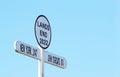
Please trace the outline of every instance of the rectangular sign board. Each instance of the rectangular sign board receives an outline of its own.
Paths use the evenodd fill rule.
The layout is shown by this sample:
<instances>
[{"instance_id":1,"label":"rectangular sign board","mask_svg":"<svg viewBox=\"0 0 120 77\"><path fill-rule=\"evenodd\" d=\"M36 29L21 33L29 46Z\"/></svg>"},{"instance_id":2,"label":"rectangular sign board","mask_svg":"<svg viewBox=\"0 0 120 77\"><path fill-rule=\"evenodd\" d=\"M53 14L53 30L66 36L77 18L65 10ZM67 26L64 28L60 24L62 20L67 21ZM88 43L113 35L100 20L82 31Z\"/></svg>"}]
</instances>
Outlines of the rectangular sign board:
<instances>
[{"instance_id":1,"label":"rectangular sign board","mask_svg":"<svg viewBox=\"0 0 120 77\"><path fill-rule=\"evenodd\" d=\"M15 51L17 52L25 55L33 58L39 60L41 60L41 52L39 48L40 47L36 48L30 45L20 41L15 41L14 46ZM65 58L54 54L46 51L44 51L44 56L43 54L44 62L45 62L52 65L65 69L63 68L66 68L67 64L67 62Z\"/></svg>"},{"instance_id":2,"label":"rectangular sign board","mask_svg":"<svg viewBox=\"0 0 120 77\"><path fill-rule=\"evenodd\" d=\"M46 51L44 51L44 61L49 64L51 64L58 67L63 68L63 69L66 68L67 62L65 58L54 54Z\"/></svg>"},{"instance_id":3,"label":"rectangular sign board","mask_svg":"<svg viewBox=\"0 0 120 77\"><path fill-rule=\"evenodd\" d=\"M41 60L40 59L40 53L39 49L32 46L28 44L24 43L20 41L15 41L14 46L15 51L17 52L25 55L33 58Z\"/></svg>"}]
</instances>

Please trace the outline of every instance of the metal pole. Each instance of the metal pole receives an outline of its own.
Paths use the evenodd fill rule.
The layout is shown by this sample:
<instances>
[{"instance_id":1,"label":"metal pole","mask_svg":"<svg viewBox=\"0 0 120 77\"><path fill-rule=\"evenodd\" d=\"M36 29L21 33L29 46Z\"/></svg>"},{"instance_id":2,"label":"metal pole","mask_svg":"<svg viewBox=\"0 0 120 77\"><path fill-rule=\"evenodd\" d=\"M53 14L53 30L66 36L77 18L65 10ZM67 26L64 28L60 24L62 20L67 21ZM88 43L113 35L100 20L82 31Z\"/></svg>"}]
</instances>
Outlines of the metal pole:
<instances>
[{"instance_id":1,"label":"metal pole","mask_svg":"<svg viewBox=\"0 0 120 77\"><path fill-rule=\"evenodd\" d=\"M44 77L44 48L43 50L40 46L39 48L41 53L40 56L41 54L41 60L38 60L38 77Z\"/></svg>"}]
</instances>

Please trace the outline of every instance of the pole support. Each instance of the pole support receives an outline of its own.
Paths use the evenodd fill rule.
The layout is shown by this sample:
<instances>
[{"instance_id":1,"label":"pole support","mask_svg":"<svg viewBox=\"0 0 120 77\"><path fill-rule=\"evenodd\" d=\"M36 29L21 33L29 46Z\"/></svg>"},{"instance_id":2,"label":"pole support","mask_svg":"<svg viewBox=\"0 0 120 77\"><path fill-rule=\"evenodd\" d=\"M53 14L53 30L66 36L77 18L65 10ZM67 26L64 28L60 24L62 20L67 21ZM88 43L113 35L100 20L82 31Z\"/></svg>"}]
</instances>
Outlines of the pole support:
<instances>
[{"instance_id":1,"label":"pole support","mask_svg":"<svg viewBox=\"0 0 120 77\"><path fill-rule=\"evenodd\" d=\"M38 60L38 77L44 77L44 49L40 48L42 47L37 47L40 49L41 55L40 53L41 59L42 60Z\"/></svg>"}]
</instances>

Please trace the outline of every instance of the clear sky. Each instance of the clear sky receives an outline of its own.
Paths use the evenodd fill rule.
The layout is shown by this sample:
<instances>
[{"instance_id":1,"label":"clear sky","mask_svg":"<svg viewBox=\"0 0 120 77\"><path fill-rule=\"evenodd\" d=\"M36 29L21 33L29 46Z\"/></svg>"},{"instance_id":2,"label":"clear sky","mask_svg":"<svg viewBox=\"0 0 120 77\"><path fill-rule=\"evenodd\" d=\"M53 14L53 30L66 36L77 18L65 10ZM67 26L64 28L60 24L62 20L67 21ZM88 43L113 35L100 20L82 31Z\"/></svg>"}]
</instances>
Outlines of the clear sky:
<instances>
[{"instance_id":1,"label":"clear sky","mask_svg":"<svg viewBox=\"0 0 120 77\"><path fill-rule=\"evenodd\" d=\"M15 52L13 46L13 44L15 40L19 40L34 46L36 47L38 46L37 42L35 38L34 29L34 24L37 17L37 16L41 15L45 15L48 19L51 25L52 33L52 38L51 43L48 49L45 49L48 51L64 57L67 59L67 67L66 69L62 69L45 63L45 77L120 77L120 0L56 0L20 0L1 0L0 3L0 77L37 77L38 75L38 64L37 60L31 58L20 54Z\"/></svg>"}]
</instances>

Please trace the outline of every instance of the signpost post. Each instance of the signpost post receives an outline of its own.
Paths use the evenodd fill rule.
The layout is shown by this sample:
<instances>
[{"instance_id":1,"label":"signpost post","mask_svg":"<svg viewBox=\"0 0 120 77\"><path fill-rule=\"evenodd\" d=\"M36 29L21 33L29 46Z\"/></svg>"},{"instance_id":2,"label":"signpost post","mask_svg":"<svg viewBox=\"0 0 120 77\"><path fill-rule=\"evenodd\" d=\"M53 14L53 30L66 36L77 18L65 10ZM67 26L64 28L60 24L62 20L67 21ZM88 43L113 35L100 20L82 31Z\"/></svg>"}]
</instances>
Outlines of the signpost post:
<instances>
[{"instance_id":1,"label":"signpost post","mask_svg":"<svg viewBox=\"0 0 120 77\"><path fill-rule=\"evenodd\" d=\"M45 62L52 65L65 69L63 68L66 68L67 64L67 62L65 58L54 54L43 50L46 49L49 47L51 40L51 29L50 24L48 20L44 15L39 15L41 16L38 16L35 22L34 31L35 29L35 36L37 41L39 45L39 47L34 47L30 45L20 41L15 41L14 46L15 51L17 52L33 58L38 60L38 77L44 77L44 62Z\"/></svg>"},{"instance_id":2,"label":"signpost post","mask_svg":"<svg viewBox=\"0 0 120 77\"><path fill-rule=\"evenodd\" d=\"M51 40L51 29L50 24L48 20L44 15L39 15L41 16L38 16L35 22L34 31L35 29L35 36L38 43L41 48L39 48L41 51L41 62L38 63L38 67L41 67L37 69L40 69L40 72L38 72L38 77L44 77L44 49L48 48L50 44Z\"/></svg>"},{"instance_id":3,"label":"signpost post","mask_svg":"<svg viewBox=\"0 0 120 77\"><path fill-rule=\"evenodd\" d=\"M39 48L41 52L41 60L42 61L38 60L38 77L44 77L44 48L43 50L40 46Z\"/></svg>"}]
</instances>

